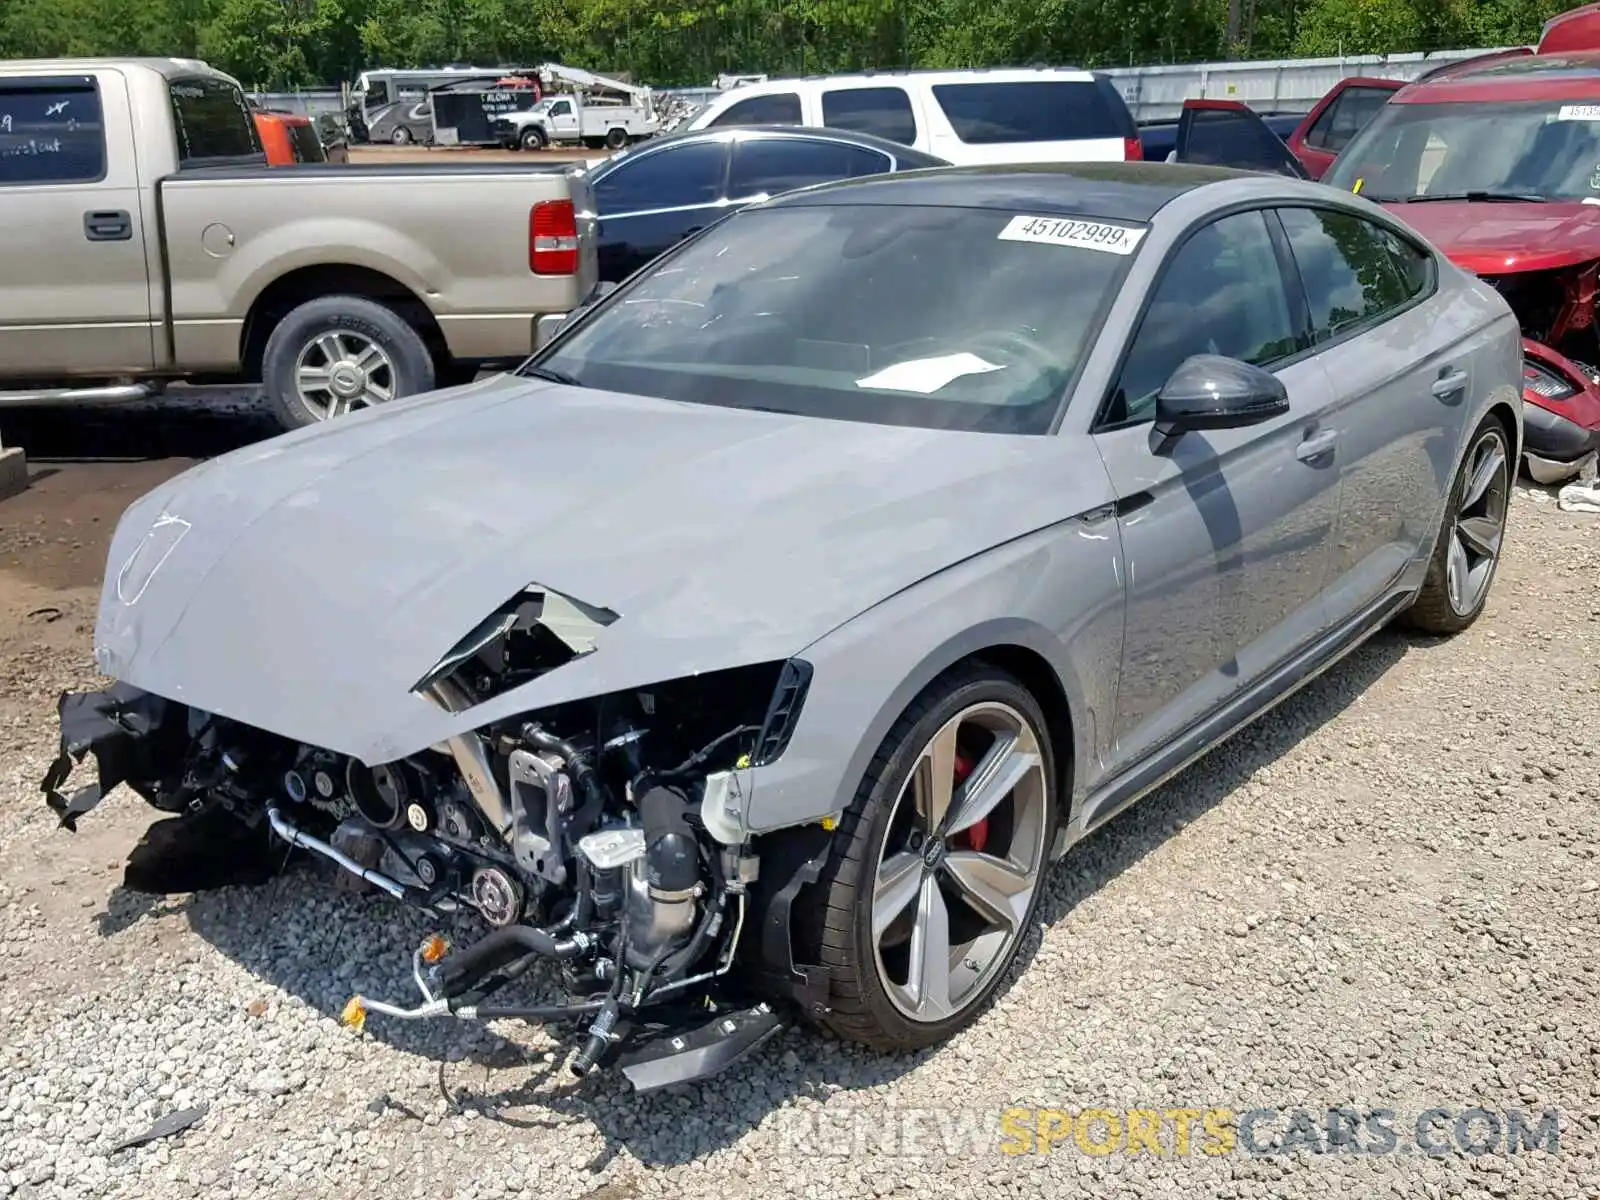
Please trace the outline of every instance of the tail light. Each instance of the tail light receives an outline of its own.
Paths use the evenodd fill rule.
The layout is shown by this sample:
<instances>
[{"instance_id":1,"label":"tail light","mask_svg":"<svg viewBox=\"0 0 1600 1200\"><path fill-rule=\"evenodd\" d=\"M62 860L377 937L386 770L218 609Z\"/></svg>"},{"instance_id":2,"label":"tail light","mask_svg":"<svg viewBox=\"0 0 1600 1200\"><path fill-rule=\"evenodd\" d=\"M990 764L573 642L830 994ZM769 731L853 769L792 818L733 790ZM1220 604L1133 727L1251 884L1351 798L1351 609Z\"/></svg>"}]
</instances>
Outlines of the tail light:
<instances>
[{"instance_id":1,"label":"tail light","mask_svg":"<svg viewBox=\"0 0 1600 1200\"><path fill-rule=\"evenodd\" d=\"M1144 161L1142 141L1136 137L1124 138L1125 161Z\"/></svg>"},{"instance_id":2,"label":"tail light","mask_svg":"<svg viewBox=\"0 0 1600 1200\"><path fill-rule=\"evenodd\" d=\"M1523 371L1525 391L1530 391L1547 400L1563 400L1576 394L1577 388L1548 369L1525 359Z\"/></svg>"},{"instance_id":3,"label":"tail light","mask_svg":"<svg viewBox=\"0 0 1600 1200\"><path fill-rule=\"evenodd\" d=\"M530 210L529 229L529 264L532 272L539 275L568 275L577 273L579 265L579 242L575 208L571 200L541 201Z\"/></svg>"}]
</instances>

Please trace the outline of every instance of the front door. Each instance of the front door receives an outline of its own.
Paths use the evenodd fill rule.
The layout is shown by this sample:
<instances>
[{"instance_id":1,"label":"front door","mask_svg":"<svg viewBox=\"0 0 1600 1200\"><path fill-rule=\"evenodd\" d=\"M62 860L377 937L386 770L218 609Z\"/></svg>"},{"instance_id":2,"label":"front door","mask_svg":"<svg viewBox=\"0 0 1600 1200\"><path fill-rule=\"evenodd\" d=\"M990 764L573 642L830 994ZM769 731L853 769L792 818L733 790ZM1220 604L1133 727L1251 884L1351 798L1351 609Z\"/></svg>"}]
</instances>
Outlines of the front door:
<instances>
[{"instance_id":1,"label":"front door","mask_svg":"<svg viewBox=\"0 0 1600 1200\"><path fill-rule=\"evenodd\" d=\"M0 256L0 377L32 379L148 373L155 361L152 280L147 259L147 237L125 78L114 70L89 73L9 77L0 81L0 202L6 245Z\"/></svg>"},{"instance_id":2,"label":"front door","mask_svg":"<svg viewBox=\"0 0 1600 1200\"><path fill-rule=\"evenodd\" d=\"M605 282L619 282L679 241L718 219L726 210L727 146L721 139L674 144L630 154L596 175L593 187L599 217L598 234L599 279Z\"/></svg>"},{"instance_id":3,"label":"front door","mask_svg":"<svg viewBox=\"0 0 1600 1200\"><path fill-rule=\"evenodd\" d=\"M1316 359L1305 355L1304 321L1285 284L1284 259L1262 212L1231 214L1198 229L1175 251L1142 318L1094 437L1113 482L1126 573L1127 615L1111 771L1129 767L1199 721L1328 628L1328 614L1321 598L1328 562L1327 544L1338 512L1339 475L1333 455L1321 453L1322 423L1332 392ZM1274 370L1289 392L1290 412L1249 428L1187 433L1168 447L1152 434L1156 393L1186 357L1205 353L1225 355Z\"/></svg>"}]
</instances>

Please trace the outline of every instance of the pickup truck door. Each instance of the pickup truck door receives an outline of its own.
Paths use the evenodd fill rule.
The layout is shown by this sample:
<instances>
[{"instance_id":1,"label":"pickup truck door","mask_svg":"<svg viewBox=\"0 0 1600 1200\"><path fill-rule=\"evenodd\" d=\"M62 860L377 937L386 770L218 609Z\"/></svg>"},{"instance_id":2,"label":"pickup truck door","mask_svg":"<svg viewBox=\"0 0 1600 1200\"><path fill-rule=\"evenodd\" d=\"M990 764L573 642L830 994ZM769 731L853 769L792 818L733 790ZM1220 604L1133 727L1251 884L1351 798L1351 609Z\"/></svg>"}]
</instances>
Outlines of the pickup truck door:
<instances>
[{"instance_id":1,"label":"pickup truck door","mask_svg":"<svg viewBox=\"0 0 1600 1200\"><path fill-rule=\"evenodd\" d=\"M558 100L553 102L549 110L549 120L551 132L557 140L576 139L579 131L578 120L571 100Z\"/></svg>"},{"instance_id":2,"label":"pickup truck door","mask_svg":"<svg viewBox=\"0 0 1600 1200\"><path fill-rule=\"evenodd\" d=\"M1352 77L1339 81L1317 104L1288 138L1287 145L1305 168L1310 178L1319 180L1346 145L1406 82L1400 80L1360 77Z\"/></svg>"},{"instance_id":3,"label":"pickup truck door","mask_svg":"<svg viewBox=\"0 0 1600 1200\"><path fill-rule=\"evenodd\" d=\"M0 199L5 247L0 253L0 376L29 380L148 373L155 365L155 327L161 308L153 294L148 249L157 244L153 225L147 229L139 183L129 94L124 76L111 68L82 73L12 74L0 79Z\"/></svg>"}]
</instances>

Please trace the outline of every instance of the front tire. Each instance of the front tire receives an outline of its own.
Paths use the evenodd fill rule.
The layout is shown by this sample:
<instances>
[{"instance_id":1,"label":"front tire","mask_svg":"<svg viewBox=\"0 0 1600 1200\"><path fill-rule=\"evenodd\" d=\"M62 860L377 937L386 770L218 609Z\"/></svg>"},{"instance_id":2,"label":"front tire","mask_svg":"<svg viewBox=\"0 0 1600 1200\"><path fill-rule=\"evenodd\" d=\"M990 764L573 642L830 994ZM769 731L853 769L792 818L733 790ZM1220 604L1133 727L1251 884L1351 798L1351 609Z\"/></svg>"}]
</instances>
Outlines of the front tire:
<instances>
[{"instance_id":1,"label":"front tire","mask_svg":"<svg viewBox=\"0 0 1600 1200\"><path fill-rule=\"evenodd\" d=\"M317 298L293 309L271 333L264 349L262 379L267 400L284 429L295 429L436 387L436 368L426 344L418 331L395 311L365 297L340 295Z\"/></svg>"},{"instance_id":2,"label":"front tire","mask_svg":"<svg viewBox=\"0 0 1600 1200\"><path fill-rule=\"evenodd\" d=\"M523 149L530 151L539 151L545 148L547 140L542 130L536 127L529 127L520 134L520 142Z\"/></svg>"},{"instance_id":3,"label":"front tire","mask_svg":"<svg viewBox=\"0 0 1600 1200\"><path fill-rule=\"evenodd\" d=\"M1411 607L1403 614L1404 623L1423 633L1449 636L1465 629L1477 620L1484 608L1499 564L1509 508L1513 467L1509 435L1499 420L1490 415L1474 430L1467 452L1448 493L1445 513L1424 583Z\"/></svg>"},{"instance_id":4,"label":"front tire","mask_svg":"<svg viewBox=\"0 0 1600 1200\"><path fill-rule=\"evenodd\" d=\"M971 1022L1007 974L1037 907L1056 823L1056 772L1047 723L1035 699L1016 679L994 668L978 666L959 670L936 681L894 725L834 835L832 854L816 885L816 910L808 918L822 930L820 957L833 983L832 1009L819 1019L836 1034L879 1051L907 1051L940 1042Z\"/></svg>"}]
</instances>

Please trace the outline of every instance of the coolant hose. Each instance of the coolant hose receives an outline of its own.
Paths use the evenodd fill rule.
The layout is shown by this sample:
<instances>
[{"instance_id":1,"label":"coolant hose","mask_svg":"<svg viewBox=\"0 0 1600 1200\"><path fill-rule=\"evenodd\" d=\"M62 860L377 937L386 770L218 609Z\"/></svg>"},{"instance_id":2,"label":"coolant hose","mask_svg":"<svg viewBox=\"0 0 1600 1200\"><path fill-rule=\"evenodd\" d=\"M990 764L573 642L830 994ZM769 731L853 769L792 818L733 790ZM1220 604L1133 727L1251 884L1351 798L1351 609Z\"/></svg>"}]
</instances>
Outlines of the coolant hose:
<instances>
[{"instance_id":1,"label":"coolant hose","mask_svg":"<svg viewBox=\"0 0 1600 1200\"><path fill-rule=\"evenodd\" d=\"M605 796L600 780L585 756L571 743L552 734L535 724L530 724L522 728L522 738L541 750L556 754L565 760L575 782L583 794L584 802L572 818L571 827L581 833L586 832L598 818L604 806Z\"/></svg>"},{"instance_id":2,"label":"coolant hose","mask_svg":"<svg viewBox=\"0 0 1600 1200\"><path fill-rule=\"evenodd\" d=\"M454 955L440 967L439 976L445 995L453 994L501 964L508 953L520 950L555 959L572 959L582 954L590 945L589 939L581 935L559 939L545 929L524 925L513 925L495 931Z\"/></svg>"}]
</instances>

